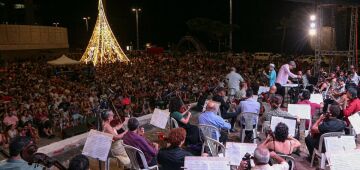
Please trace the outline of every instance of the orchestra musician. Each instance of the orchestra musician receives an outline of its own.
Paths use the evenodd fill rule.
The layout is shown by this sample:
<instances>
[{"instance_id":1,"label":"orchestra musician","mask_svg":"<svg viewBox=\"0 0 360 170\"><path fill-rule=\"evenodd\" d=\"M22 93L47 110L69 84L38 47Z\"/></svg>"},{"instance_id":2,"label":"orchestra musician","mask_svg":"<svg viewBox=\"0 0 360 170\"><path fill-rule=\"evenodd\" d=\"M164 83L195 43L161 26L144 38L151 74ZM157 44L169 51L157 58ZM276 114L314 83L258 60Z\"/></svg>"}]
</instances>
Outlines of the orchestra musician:
<instances>
[{"instance_id":1,"label":"orchestra musician","mask_svg":"<svg viewBox=\"0 0 360 170\"><path fill-rule=\"evenodd\" d=\"M293 78L301 78L301 76L295 74L290 71L291 70L295 68L296 68L296 63L294 61L290 61L289 63L282 65L278 73L278 74L275 85L276 85L277 89L277 94L279 94L283 97L285 97L285 89L284 85L290 83L289 78L289 76Z\"/></svg>"}]
</instances>

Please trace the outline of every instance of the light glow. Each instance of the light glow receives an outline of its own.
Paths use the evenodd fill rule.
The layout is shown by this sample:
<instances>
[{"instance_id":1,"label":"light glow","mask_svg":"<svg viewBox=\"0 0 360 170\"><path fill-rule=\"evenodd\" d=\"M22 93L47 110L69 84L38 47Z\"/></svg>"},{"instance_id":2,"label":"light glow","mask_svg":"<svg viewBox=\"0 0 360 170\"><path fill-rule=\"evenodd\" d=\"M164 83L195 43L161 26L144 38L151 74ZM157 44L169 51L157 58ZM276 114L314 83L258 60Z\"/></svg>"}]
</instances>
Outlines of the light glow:
<instances>
[{"instance_id":1,"label":"light glow","mask_svg":"<svg viewBox=\"0 0 360 170\"><path fill-rule=\"evenodd\" d=\"M309 32L310 37L311 36L315 36L317 33L316 29L310 29Z\"/></svg>"},{"instance_id":2,"label":"light glow","mask_svg":"<svg viewBox=\"0 0 360 170\"><path fill-rule=\"evenodd\" d=\"M95 27L93 33L86 49L80 61L86 63L86 64L91 62L95 66L100 63L100 64L113 63L118 61L123 62L128 62L130 61L122 50L113 33L106 18L105 12L103 7L102 0L99 0L99 5L98 9L99 11Z\"/></svg>"},{"instance_id":3,"label":"light glow","mask_svg":"<svg viewBox=\"0 0 360 170\"><path fill-rule=\"evenodd\" d=\"M310 24L310 28L315 28L316 26L317 25L313 22L311 23Z\"/></svg>"},{"instance_id":4,"label":"light glow","mask_svg":"<svg viewBox=\"0 0 360 170\"><path fill-rule=\"evenodd\" d=\"M315 21L316 20L316 16L315 15L311 15L310 18L311 21Z\"/></svg>"}]
</instances>

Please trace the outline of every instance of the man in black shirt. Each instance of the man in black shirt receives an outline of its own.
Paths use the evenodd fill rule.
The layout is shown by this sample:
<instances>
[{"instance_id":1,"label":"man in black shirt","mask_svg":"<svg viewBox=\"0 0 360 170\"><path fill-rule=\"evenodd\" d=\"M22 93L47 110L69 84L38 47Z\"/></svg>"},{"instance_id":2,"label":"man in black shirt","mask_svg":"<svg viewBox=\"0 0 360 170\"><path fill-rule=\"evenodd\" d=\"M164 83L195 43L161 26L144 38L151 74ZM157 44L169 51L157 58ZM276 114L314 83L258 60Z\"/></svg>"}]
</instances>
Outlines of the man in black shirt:
<instances>
[{"instance_id":1,"label":"man in black shirt","mask_svg":"<svg viewBox=\"0 0 360 170\"><path fill-rule=\"evenodd\" d=\"M331 132L343 132L346 126L345 122L337 118L339 115L341 111L339 105L331 105L329 109L329 113L321 115L320 117L312 127L311 130L311 134L310 134L305 138L305 142L307 146L310 156L311 157L313 153L314 147L318 149L318 148L320 137L323 134ZM325 148L323 144L323 149L321 150L325 151Z\"/></svg>"}]
</instances>

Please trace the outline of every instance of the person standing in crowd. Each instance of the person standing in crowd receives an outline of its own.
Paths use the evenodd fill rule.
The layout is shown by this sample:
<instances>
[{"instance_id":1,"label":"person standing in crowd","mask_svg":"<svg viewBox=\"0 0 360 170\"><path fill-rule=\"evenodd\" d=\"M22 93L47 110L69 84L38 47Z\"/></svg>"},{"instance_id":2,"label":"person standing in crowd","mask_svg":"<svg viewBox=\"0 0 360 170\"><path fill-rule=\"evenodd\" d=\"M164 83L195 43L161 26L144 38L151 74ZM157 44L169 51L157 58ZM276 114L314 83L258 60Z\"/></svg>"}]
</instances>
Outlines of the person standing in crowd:
<instances>
[{"instance_id":1,"label":"person standing in crowd","mask_svg":"<svg viewBox=\"0 0 360 170\"><path fill-rule=\"evenodd\" d=\"M6 162L0 163L0 169L3 170L42 170L43 168L44 167L35 164L29 165L28 162L24 161L21 157L20 154L25 147L29 145L32 141L27 138L28 137L17 136L19 137L15 137L10 143L9 148L9 152L10 158L5 161Z\"/></svg>"},{"instance_id":2,"label":"person standing in crowd","mask_svg":"<svg viewBox=\"0 0 360 170\"><path fill-rule=\"evenodd\" d=\"M293 78L301 78L301 76L295 74L290 71L291 70L295 68L296 68L296 63L293 61L291 61L287 64L282 65L279 71L277 76L275 86L276 84L277 89L277 93L283 96L284 98L285 94L285 87L282 86L286 84L289 82L289 76Z\"/></svg>"},{"instance_id":3,"label":"person standing in crowd","mask_svg":"<svg viewBox=\"0 0 360 170\"><path fill-rule=\"evenodd\" d=\"M275 65L271 63L269 66L269 71L267 74L264 70L263 73L269 80L269 87L271 87L275 85L276 77Z\"/></svg>"},{"instance_id":4,"label":"person standing in crowd","mask_svg":"<svg viewBox=\"0 0 360 170\"><path fill-rule=\"evenodd\" d=\"M351 83L353 83L357 86L359 83L359 78L360 78L357 73L357 71L354 65L351 65L350 68L351 73L350 80L351 78Z\"/></svg>"},{"instance_id":5,"label":"person standing in crowd","mask_svg":"<svg viewBox=\"0 0 360 170\"><path fill-rule=\"evenodd\" d=\"M193 156L191 153L181 148L185 142L186 134L186 130L182 128L174 128L176 129L171 129L171 130L166 140L166 141L171 145L166 148L162 149L159 150L157 157L158 163L159 163L162 170L181 170L184 168L182 168L184 164L184 160L186 156Z\"/></svg>"},{"instance_id":6,"label":"person standing in crowd","mask_svg":"<svg viewBox=\"0 0 360 170\"><path fill-rule=\"evenodd\" d=\"M157 165L157 156L156 158L159 149L159 145L156 143L152 143L147 140L144 136L144 128L139 128L139 121L135 118L130 118L128 121L128 127L129 131L123 136L124 144L129 145L141 150L144 153L148 166L152 166ZM143 164L139 163L141 167L141 164L143 168Z\"/></svg>"},{"instance_id":7,"label":"person standing in crowd","mask_svg":"<svg viewBox=\"0 0 360 170\"><path fill-rule=\"evenodd\" d=\"M240 89L240 83L243 82L244 82L244 80L240 74L235 71L237 70L233 67L231 67L231 71L230 73L226 75L226 78L228 82L229 93L232 95L235 95ZM234 89L234 91L231 90Z\"/></svg>"},{"instance_id":8,"label":"person standing in crowd","mask_svg":"<svg viewBox=\"0 0 360 170\"><path fill-rule=\"evenodd\" d=\"M311 128L311 132L305 139L305 141L309 154L308 160L311 160L311 157L315 148L320 149L318 148L320 137L321 135L326 133L333 132L341 132L345 130L346 124L341 120L337 118L340 114L341 111L339 105L333 105L335 104L331 105L329 109L329 113L325 114L322 114L320 117ZM325 146L321 149L324 150Z\"/></svg>"},{"instance_id":9,"label":"person standing in crowd","mask_svg":"<svg viewBox=\"0 0 360 170\"><path fill-rule=\"evenodd\" d=\"M220 142L225 143L227 140L227 130L230 130L231 128L231 127L230 123L225 122L225 120L221 117L216 114L215 102L209 101L206 107L206 108L205 112L201 113L201 114L198 119L199 119L199 124L211 125L219 129L220 129L220 135L218 131L217 130L216 134L213 134L212 138L216 140L219 139Z\"/></svg>"},{"instance_id":10,"label":"person standing in crowd","mask_svg":"<svg viewBox=\"0 0 360 170\"><path fill-rule=\"evenodd\" d=\"M236 121L236 119L238 115L238 113L234 112L228 112L228 111L230 107L230 103L226 102L225 102L224 98L226 91L225 93L225 89L220 87L220 88L217 89L216 94L217 95L213 96L213 101L215 101L221 103L220 107L221 117L224 119L231 119L231 132L235 132L234 126ZM234 105L236 104L231 103Z\"/></svg>"}]
</instances>

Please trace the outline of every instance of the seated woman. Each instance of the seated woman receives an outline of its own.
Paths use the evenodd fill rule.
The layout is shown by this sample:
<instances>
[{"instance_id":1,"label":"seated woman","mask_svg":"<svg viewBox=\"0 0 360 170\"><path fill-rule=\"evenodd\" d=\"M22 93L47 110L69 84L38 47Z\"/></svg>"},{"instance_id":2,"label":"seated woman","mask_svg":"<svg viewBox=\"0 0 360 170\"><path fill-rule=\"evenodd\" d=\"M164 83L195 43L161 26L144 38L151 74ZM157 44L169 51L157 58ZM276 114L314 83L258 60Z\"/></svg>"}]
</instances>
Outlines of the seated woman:
<instances>
[{"instance_id":1,"label":"seated woman","mask_svg":"<svg viewBox=\"0 0 360 170\"><path fill-rule=\"evenodd\" d=\"M187 111L187 107L183 103L179 97L175 97L171 99L169 105L170 116L175 119L178 123L180 127L184 128L186 131L186 139L185 141L186 145L192 144L195 145L200 143L200 141L199 128L196 126L190 124L190 122L191 112Z\"/></svg>"},{"instance_id":2,"label":"seated woman","mask_svg":"<svg viewBox=\"0 0 360 170\"><path fill-rule=\"evenodd\" d=\"M280 154L291 155L293 151L294 151L299 147L301 146L301 143L293 137L289 136L288 132L288 128L286 124L282 123L280 123L275 127L275 131L272 135L268 135L267 139L261 144L260 145L269 149L270 150Z\"/></svg>"},{"instance_id":3,"label":"seated woman","mask_svg":"<svg viewBox=\"0 0 360 170\"><path fill-rule=\"evenodd\" d=\"M113 142L111 148L111 153L117 158L121 165L128 167L130 166L130 160L123 146L123 141L121 140L126 132L128 131L125 131L119 135L117 131L121 129L123 126L125 122L125 121L122 123L114 127L111 126L110 123L113 120L114 116L113 112L111 111L105 111L101 113L101 117L103 121L102 123L103 125L103 132L111 134L115 137L113 137Z\"/></svg>"},{"instance_id":4,"label":"seated woman","mask_svg":"<svg viewBox=\"0 0 360 170\"><path fill-rule=\"evenodd\" d=\"M185 156L191 156L193 155L189 152L181 148L185 141L186 135L186 133L185 129L181 128L177 128L171 130L168 136L167 141L170 145L169 147L162 149L158 152L157 158L158 162L161 166L160 167L161 170L181 170L184 163Z\"/></svg>"},{"instance_id":5,"label":"seated woman","mask_svg":"<svg viewBox=\"0 0 360 170\"><path fill-rule=\"evenodd\" d=\"M283 99L281 95L277 94L275 95L270 97L270 101L271 109L269 112L265 113L265 121L271 121L271 118L272 116L283 117L295 118L294 116L287 112L283 111L280 107Z\"/></svg>"}]
</instances>

